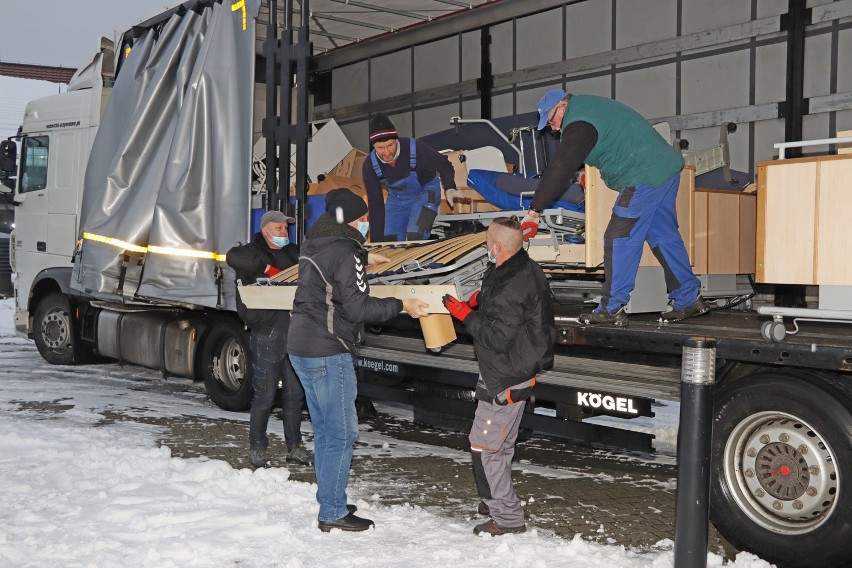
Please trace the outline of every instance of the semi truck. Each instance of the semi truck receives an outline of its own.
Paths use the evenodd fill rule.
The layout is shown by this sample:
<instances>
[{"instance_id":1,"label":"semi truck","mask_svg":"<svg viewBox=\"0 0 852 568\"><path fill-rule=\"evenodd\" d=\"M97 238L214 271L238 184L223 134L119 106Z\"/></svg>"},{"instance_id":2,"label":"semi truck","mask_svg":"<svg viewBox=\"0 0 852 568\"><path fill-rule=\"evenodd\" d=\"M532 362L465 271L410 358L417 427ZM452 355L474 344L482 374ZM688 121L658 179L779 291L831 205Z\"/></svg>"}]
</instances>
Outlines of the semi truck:
<instances>
[{"instance_id":1,"label":"semi truck","mask_svg":"<svg viewBox=\"0 0 852 568\"><path fill-rule=\"evenodd\" d=\"M84 364L95 358L109 358L203 381L212 401L226 410L246 410L251 396L247 333L235 312L235 281L222 256L230 246L251 236L251 155L261 132L267 139L267 178L289 179L289 163L277 164L275 146L290 146L283 128L298 142L295 209L270 185L265 206L286 209L304 220L304 151L308 130L306 71L310 54L304 27L292 30L300 41L281 51L274 3L246 0L229 5L216 2L187 2L129 30L114 44L106 39L89 65L79 70L64 93L30 102L19 134L0 146L0 176L16 212L10 247L15 279L15 330L34 341L45 360L58 365ZM570 261L557 268L548 260L557 306L557 341L554 368L541 375L522 426L549 435L641 451L653 450L653 436L629 428L631 417L653 417L655 401L679 398L681 349L684 336L714 337L717 343L711 502L712 521L734 545L785 566L852 565L852 378L852 343L843 318L801 316L790 333L783 313L760 315L751 294L720 296L709 316L666 325L636 307L626 328L579 326L576 317L601 279L599 266ZM421 421L463 428L474 412L472 394L478 371L471 343L459 327L457 342L438 351L425 349L417 327L403 319L370 328L358 358L360 395L368 399L401 401L412 405ZM601 414L625 419L626 427L614 428L588 422ZM295 106L288 97L293 75L297 78ZM769 224L758 217L758 242ZM556 245L555 252L571 250L569 245Z\"/></svg>"}]
</instances>

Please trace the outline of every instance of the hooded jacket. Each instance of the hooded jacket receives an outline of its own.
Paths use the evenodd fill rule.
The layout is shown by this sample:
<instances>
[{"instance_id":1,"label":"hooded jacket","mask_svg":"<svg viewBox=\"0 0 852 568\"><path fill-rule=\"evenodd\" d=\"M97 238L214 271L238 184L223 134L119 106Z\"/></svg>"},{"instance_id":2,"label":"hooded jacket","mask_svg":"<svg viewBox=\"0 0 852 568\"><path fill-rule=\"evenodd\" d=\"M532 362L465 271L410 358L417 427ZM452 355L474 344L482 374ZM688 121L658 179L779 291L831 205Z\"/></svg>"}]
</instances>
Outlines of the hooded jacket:
<instances>
[{"instance_id":1,"label":"hooded jacket","mask_svg":"<svg viewBox=\"0 0 852 568\"><path fill-rule=\"evenodd\" d=\"M354 347L362 341L364 323L390 320L402 312L402 301L395 298L375 298L370 296L366 273L368 252L363 247L364 237L356 230L346 224L339 224L327 212L317 220L308 233L299 260L299 280L293 307L288 345L288 353L304 357L324 357L353 351Z\"/></svg>"},{"instance_id":2,"label":"hooded jacket","mask_svg":"<svg viewBox=\"0 0 852 568\"><path fill-rule=\"evenodd\" d=\"M256 283L257 279L266 276L265 271L267 264L281 270L293 266L298 262L298 247L292 243L280 249L271 249L260 231L250 243L233 247L226 253L226 263L235 270L237 279L244 285ZM238 295L237 300L237 312L244 323L249 327L257 331L268 331L276 327L282 327L286 329L290 322L289 312L284 310L268 310L248 309Z\"/></svg>"},{"instance_id":3,"label":"hooded jacket","mask_svg":"<svg viewBox=\"0 0 852 568\"><path fill-rule=\"evenodd\" d=\"M538 264L531 260L523 248L499 266L493 265L486 270L478 300L479 307L464 320L464 326L473 340L482 379L477 387L476 398L490 402L506 389L527 382L538 373L553 366L555 333L553 299L545 276ZM482 393L482 385L488 393Z\"/></svg>"}]
</instances>

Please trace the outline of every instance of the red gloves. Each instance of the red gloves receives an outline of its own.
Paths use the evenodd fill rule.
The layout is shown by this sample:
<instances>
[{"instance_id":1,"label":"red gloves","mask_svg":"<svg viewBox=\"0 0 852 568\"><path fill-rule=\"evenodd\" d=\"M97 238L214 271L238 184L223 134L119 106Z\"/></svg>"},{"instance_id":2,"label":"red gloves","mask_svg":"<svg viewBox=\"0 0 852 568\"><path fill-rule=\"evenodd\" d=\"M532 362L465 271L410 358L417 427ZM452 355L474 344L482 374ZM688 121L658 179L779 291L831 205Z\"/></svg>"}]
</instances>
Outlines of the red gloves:
<instances>
[{"instance_id":1,"label":"red gloves","mask_svg":"<svg viewBox=\"0 0 852 568\"><path fill-rule=\"evenodd\" d=\"M270 277L274 276L280 272L281 272L281 270L271 265L267 265L265 271L264 269L264 274L265 274Z\"/></svg>"},{"instance_id":2,"label":"red gloves","mask_svg":"<svg viewBox=\"0 0 852 568\"><path fill-rule=\"evenodd\" d=\"M467 303L471 308L477 308L479 304L478 299L479 293L480 295L481 290L476 290L470 297Z\"/></svg>"},{"instance_id":3,"label":"red gloves","mask_svg":"<svg viewBox=\"0 0 852 568\"><path fill-rule=\"evenodd\" d=\"M538 222L533 220L525 221L521 224L523 239L525 242L536 236L538 228Z\"/></svg>"},{"instance_id":4,"label":"red gloves","mask_svg":"<svg viewBox=\"0 0 852 568\"><path fill-rule=\"evenodd\" d=\"M472 311L471 306L467 303L459 300L448 294L442 298L442 302L451 315L462 322L469 316Z\"/></svg>"}]
</instances>

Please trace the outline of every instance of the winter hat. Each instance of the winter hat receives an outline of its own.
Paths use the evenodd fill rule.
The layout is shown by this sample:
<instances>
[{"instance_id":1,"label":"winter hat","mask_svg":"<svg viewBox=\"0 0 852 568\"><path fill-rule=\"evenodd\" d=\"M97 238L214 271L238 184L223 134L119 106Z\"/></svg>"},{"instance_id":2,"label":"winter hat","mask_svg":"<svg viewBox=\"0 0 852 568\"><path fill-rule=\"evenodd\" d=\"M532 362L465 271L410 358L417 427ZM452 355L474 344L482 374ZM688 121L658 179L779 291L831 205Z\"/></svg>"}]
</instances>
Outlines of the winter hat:
<instances>
[{"instance_id":1,"label":"winter hat","mask_svg":"<svg viewBox=\"0 0 852 568\"><path fill-rule=\"evenodd\" d=\"M378 113L371 118L370 123L370 135L369 139L370 145L381 141L394 139L398 138L397 130L386 115L382 113Z\"/></svg>"},{"instance_id":2,"label":"winter hat","mask_svg":"<svg viewBox=\"0 0 852 568\"><path fill-rule=\"evenodd\" d=\"M335 218L338 223L349 223L358 219L364 215L368 210L367 205L361 197L357 195L347 188L337 188L330 191L326 194L326 212L331 214Z\"/></svg>"},{"instance_id":3,"label":"winter hat","mask_svg":"<svg viewBox=\"0 0 852 568\"><path fill-rule=\"evenodd\" d=\"M287 215L280 211L270 210L263 214L261 218L260 227L264 227L270 223L291 223L296 222L294 218Z\"/></svg>"}]
</instances>

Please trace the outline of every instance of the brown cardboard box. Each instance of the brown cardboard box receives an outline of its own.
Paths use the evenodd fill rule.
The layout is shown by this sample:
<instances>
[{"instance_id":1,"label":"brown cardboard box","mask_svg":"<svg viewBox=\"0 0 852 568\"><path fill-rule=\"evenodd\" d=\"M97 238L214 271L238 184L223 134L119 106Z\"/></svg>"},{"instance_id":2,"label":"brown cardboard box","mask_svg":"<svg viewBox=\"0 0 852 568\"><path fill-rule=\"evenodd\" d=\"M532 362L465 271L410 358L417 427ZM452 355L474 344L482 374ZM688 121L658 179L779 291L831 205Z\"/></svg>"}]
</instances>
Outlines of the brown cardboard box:
<instances>
[{"instance_id":1,"label":"brown cardboard box","mask_svg":"<svg viewBox=\"0 0 852 568\"><path fill-rule=\"evenodd\" d=\"M363 178L362 173L363 163L368 159L369 154L357 149L352 148L340 161L336 166L329 171L327 175L334 176L339 176L359 180L363 186Z\"/></svg>"},{"instance_id":2,"label":"brown cardboard box","mask_svg":"<svg viewBox=\"0 0 852 568\"><path fill-rule=\"evenodd\" d=\"M352 178L334 175L325 175L323 181L316 183L309 184L308 195L323 195L334 189L343 187L351 189L352 191L366 200L366 193L364 185L361 180ZM295 186L291 184L290 191L290 195L295 195Z\"/></svg>"}]
</instances>

